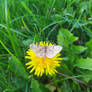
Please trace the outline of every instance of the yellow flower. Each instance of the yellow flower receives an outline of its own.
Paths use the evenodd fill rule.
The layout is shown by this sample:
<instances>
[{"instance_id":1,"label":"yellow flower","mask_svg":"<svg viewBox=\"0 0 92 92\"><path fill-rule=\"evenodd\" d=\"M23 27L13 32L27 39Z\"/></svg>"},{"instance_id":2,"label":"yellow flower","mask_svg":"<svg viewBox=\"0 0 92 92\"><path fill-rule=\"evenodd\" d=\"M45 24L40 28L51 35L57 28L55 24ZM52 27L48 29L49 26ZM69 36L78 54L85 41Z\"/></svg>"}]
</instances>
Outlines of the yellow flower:
<instances>
[{"instance_id":1,"label":"yellow flower","mask_svg":"<svg viewBox=\"0 0 92 92\"><path fill-rule=\"evenodd\" d=\"M36 56L35 52L33 50L29 49L28 48L27 54L29 55L24 58L29 59L30 59L30 62L26 63L27 67L27 69L31 68L30 72L31 74L34 70L34 74L38 76L42 76L45 72L47 76L47 74L51 75L55 74L57 72L56 67L59 67L60 65L60 60L61 60L63 59L59 57L60 55L60 53L57 53L55 57L51 58L46 57L44 60L44 57L40 57ZM44 46L45 46L45 42L40 42L39 45ZM50 43L51 44L46 43L46 46L54 46L54 45Z\"/></svg>"}]
</instances>

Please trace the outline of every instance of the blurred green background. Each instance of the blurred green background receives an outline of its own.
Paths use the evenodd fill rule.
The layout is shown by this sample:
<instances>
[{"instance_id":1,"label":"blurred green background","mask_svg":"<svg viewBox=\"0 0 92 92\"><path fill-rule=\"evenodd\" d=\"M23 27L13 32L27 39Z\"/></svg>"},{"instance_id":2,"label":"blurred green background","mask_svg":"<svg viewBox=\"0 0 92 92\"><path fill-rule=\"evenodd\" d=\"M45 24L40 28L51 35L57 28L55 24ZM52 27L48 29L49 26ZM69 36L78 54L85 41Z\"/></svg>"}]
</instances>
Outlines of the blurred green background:
<instances>
[{"instance_id":1,"label":"blurred green background","mask_svg":"<svg viewBox=\"0 0 92 92\"><path fill-rule=\"evenodd\" d=\"M92 92L92 39L92 0L0 0L0 92ZM25 58L26 52L29 47L29 43L30 44L34 42L39 42L41 41L47 41L52 43L57 44L63 47L63 49L61 53L63 59L61 65L57 70L60 72L72 77L72 78L76 78L85 82L89 84L89 86L86 86L76 81L73 81L70 79L57 74L53 76L48 76L44 75L41 77L37 77L32 74L29 74L29 70L26 69L25 63L28 62Z\"/></svg>"}]
</instances>

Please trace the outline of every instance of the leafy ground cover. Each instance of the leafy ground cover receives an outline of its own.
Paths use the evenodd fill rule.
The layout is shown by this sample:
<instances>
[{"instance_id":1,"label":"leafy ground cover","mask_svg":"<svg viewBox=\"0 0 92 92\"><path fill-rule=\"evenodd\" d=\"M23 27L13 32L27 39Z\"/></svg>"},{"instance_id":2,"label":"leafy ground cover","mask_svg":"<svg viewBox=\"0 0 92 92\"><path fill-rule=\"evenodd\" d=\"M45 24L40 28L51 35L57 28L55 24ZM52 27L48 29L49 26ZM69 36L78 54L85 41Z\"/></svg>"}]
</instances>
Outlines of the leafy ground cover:
<instances>
[{"instance_id":1,"label":"leafy ground cover","mask_svg":"<svg viewBox=\"0 0 92 92\"><path fill-rule=\"evenodd\" d=\"M92 92L92 0L0 0L0 92ZM61 56L63 59L60 67L57 68L57 69L59 73L55 75L51 76L47 75L49 76L44 75L41 77L34 76L33 73L30 74L25 65L25 64L29 61L25 59L26 53L28 49L30 44L35 42L39 42L41 41L45 41L62 46L63 48L61 52Z\"/></svg>"}]
</instances>

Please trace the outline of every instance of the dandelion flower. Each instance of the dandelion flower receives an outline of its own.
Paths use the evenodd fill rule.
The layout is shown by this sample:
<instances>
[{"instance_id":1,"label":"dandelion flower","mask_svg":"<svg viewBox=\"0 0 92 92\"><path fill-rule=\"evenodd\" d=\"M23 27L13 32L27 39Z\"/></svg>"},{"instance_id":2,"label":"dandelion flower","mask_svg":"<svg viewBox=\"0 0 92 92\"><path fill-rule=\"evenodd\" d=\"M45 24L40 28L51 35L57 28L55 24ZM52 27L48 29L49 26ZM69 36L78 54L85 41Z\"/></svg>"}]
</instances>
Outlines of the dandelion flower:
<instances>
[{"instance_id":1,"label":"dandelion flower","mask_svg":"<svg viewBox=\"0 0 92 92\"><path fill-rule=\"evenodd\" d=\"M56 67L59 67L60 65L60 60L61 60L63 59L59 57L60 55L60 53L57 53L56 56L55 56L51 58L45 57L45 60L44 57L40 57L36 56L35 52L31 49L28 49L27 54L29 56L24 57L27 59L31 59L30 60L27 64L26 62L27 69L31 69L30 72L31 74L34 70L34 74L38 76L42 76L45 72L46 75L50 74L48 75L52 75L56 73L57 73ZM44 46L45 46L45 42L40 42L39 45ZM54 45L50 43L51 44L46 43L46 46L54 46Z\"/></svg>"}]
</instances>

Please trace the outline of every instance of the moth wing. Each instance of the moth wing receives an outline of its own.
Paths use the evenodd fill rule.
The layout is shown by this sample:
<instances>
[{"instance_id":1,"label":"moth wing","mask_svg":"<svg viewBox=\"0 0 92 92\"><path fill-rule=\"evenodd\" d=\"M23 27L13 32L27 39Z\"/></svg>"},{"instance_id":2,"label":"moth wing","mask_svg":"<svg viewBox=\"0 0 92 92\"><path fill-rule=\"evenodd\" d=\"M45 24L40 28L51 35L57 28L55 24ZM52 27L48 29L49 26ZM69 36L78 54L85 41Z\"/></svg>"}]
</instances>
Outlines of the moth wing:
<instances>
[{"instance_id":1,"label":"moth wing","mask_svg":"<svg viewBox=\"0 0 92 92\"><path fill-rule=\"evenodd\" d=\"M42 46L33 44L29 46L31 47L30 48L35 52L36 56L40 57L44 57L45 55L44 51L45 53L45 48Z\"/></svg>"},{"instance_id":2,"label":"moth wing","mask_svg":"<svg viewBox=\"0 0 92 92\"><path fill-rule=\"evenodd\" d=\"M37 50L38 45L32 44L30 45L30 49L32 49L35 53Z\"/></svg>"},{"instance_id":3,"label":"moth wing","mask_svg":"<svg viewBox=\"0 0 92 92\"><path fill-rule=\"evenodd\" d=\"M45 57L45 48L43 47L41 47L37 49L36 54L38 57Z\"/></svg>"},{"instance_id":4,"label":"moth wing","mask_svg":"<svg viewBox=\"0 0 92 92\"><path fill-rule=\"evenodd\" d=\"M53 57L62 50L62 47L60 46L48 46L47 49L46 55L48 58L52 58Z\"/></svg>"}]
</instances>

